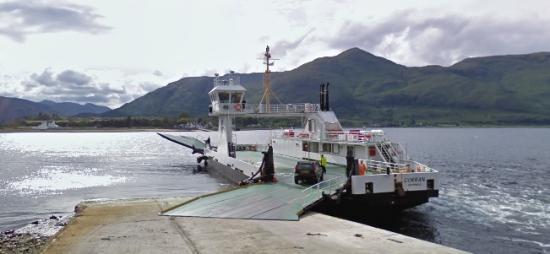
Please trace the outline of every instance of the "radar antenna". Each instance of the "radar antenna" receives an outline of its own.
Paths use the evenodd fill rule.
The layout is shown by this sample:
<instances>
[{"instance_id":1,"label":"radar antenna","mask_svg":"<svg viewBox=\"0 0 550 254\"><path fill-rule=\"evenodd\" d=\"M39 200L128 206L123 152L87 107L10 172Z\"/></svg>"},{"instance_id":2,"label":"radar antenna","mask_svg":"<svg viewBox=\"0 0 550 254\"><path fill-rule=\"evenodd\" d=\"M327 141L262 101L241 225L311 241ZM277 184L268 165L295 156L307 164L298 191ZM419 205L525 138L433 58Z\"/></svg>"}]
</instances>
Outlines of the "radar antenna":
<instances>
[{"instance_id":1,"label":"radar antenna","mask_svg":"<svg viewBox=\"0 0 550 254\"><path fill-rule=\"evenodd\" d=\"M271 58L270 50L269 46L266 46L266 49L263 58L261 58L266 67L266 69L264 73L263 86L264 84L264 92L260 102L260 105L265 104L265 108L268 113L271 109L270 105L271 101L270 100L272 95L280 104L281 102L275 93L272 91L271 87L270 72L271 74L270 67L274 65L274 60L278 60L280 59Z\"/></svg>"}]
</instances>

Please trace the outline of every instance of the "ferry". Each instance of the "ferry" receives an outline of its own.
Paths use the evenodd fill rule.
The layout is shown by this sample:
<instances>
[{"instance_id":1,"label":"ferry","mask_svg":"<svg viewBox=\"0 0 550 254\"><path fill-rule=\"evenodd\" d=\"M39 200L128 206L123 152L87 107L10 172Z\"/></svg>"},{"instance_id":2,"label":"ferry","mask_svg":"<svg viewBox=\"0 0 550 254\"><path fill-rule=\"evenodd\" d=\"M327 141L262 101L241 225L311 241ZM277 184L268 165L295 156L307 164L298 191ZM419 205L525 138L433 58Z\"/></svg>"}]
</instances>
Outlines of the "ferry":
<instances>
[{"instance_id":1,"label":"ferry","mask_svg":"<svg viewBox=\"0 0 550 254\"><path fill-rule=\"evenodd\" d=\"M209 136L207 140L202 140L189 136L178 136L159 133L162 137L192 149L194 154L200 154L197 160L209 172L223 177L234 183L245 184L276 182L290 190L299 189L294 195L301 195L304 197L283 197L289 200L287 204L303 199L302 209L305 209L321 202L326 201L345 207L351 206L355 209L387 208L395 210L407 209L428 202L431 197L438 197L439 187L438 171L411 159L401 145L385 136L383 130L349 129L343 128L335 114L330 108L329 97L329 84L321 84L319 93L320 103L272 104L270 99L275 97L271 92L269 67L273 64L267 47L264 62L267 66L264 76L264 93L259 104L247 104L245 98L246 90L240 83L239 76L232 72L223 76L215 75L213 88L208 94L210 99L209 116L218 117L217 146L212 145ZM303 128L297 129L286 129L271 137L268 144L242 144L238 143L233 132L233 120L238 117L298 117L305 120ZM322 181L311 186L298 186L290 179L294 173L292 164L302 161L319 161L323 155L328 162L328 176ZM312 195L319 198L310 199Z\"/></svg>"}]
</instances>

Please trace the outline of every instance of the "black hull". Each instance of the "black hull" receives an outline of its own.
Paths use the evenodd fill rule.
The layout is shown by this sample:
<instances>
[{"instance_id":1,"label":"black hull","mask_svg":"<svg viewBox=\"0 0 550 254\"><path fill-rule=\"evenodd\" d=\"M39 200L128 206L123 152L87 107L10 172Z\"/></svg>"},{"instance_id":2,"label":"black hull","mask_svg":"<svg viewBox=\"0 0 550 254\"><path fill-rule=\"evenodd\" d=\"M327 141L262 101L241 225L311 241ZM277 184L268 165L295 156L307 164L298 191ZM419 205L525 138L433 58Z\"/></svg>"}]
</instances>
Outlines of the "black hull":
<instances>
[{"instance_id":1,"label":"black hull","mask_svg":"<svg viewBox=\"0 0 550 254\"><path fill-rule=\"evenodd\" d=\"M414 207L428 202L430 197L438 197L438 190L430 190L426 191L420 191L406 192L405 195L401 196L396 193L367 194L357 195L343 195L338 201L327 197L322 204L320 204L319 209L329 209L333 211L346 213L348 212L369 213L374 211L378 212L399 211Z\"/></svg>"}]
</instances>

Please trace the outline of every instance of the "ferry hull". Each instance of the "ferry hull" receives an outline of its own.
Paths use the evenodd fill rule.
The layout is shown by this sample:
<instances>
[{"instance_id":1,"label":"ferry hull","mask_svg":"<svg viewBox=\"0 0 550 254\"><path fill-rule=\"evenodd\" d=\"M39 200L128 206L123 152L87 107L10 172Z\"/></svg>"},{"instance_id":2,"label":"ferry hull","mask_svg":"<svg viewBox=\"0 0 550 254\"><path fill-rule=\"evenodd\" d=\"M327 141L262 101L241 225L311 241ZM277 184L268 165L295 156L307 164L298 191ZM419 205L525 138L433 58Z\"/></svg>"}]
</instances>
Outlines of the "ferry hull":
<instances>
[{"instance_id":1,"label":"ferry hull","mask_svg":"<svg viewBox=\"0 0 550 254\"><path fill-rule=\"evenodd\" d=\"M438 197L438 190L427 190L423 191L410 191L401 196L396 193L380 193L364 195L355 195L351 194L342 196L340 200L336 201L332 201L330 200L324 203L324 207L330 207L330 209L337 209L341 212L347 212L368 213L384 211L399 211L414 207L428 202L430 197Z\"/></svg>"}]
</instances>

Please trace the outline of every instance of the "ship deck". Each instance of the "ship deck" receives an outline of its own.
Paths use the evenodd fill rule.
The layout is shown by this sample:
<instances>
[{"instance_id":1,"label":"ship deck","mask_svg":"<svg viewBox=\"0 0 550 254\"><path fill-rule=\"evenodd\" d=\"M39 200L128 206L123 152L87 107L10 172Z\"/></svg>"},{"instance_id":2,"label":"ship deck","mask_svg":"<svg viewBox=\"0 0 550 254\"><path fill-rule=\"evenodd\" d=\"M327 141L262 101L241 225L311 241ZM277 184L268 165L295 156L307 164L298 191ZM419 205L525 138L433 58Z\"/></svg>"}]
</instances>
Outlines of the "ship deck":
<instances>
[{"instance_id":1,"label":"ship deck","mask_svg":"<svg viewBox=\"0 0 550 254\"><path fill-rule=\"evenodd\" d=\"M275 155L274 159L277 183L269 183L253 184L196 198L175 207L164 212L163 215L173 216L196 217L223 218L246 219L289 220L297 220L303 212L323 198L323 194L333 194L342 187L346 180L344 167L338 165L328 164L324 181L314 186L301 185L295 184L293 172L294 166L299 159ZM250 163L259 165L262 157L261 152L242 151L237 153L237 158Z\"/></svg>"}]
</instances>

